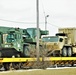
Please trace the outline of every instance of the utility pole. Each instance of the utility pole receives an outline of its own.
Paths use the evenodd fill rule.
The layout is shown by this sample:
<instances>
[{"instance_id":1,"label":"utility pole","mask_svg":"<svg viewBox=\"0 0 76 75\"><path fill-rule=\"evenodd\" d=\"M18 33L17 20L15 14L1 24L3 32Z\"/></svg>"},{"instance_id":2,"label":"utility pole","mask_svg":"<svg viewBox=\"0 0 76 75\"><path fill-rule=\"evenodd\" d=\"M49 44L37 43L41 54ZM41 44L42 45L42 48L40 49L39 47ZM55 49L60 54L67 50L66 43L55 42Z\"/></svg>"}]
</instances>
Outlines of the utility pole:
<instances>
[{"instance_id":1,"label":"utility pole","mask_svg":"<svg viewBox=\"0 0 76 75\"><path fill-rule=\"evenodd\" d=\"M39 0L36 0L36 5L37 9L36 7L37 17L37 48L36 46L37 50L37 62L39 62Z\"/></svg>"}]
</instances>

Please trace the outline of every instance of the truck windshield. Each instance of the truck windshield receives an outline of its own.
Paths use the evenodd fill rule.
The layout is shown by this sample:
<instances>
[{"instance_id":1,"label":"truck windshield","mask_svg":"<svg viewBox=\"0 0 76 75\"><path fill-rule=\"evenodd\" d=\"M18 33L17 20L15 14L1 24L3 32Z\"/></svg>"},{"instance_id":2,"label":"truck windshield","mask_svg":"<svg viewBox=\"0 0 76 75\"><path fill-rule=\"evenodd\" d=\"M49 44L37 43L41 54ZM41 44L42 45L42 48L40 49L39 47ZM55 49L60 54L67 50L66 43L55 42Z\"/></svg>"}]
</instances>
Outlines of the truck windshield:
<instances>
[{"instance_id":1,"label":"truck windshield","mask_svg":"<svg viewBox=\"0 0 76 75\"><path fill-rule=\"evenodd\" d=\"M7 37L7 41L8 43L16 41L13 39L15 39L14 36L14 34L8 34Z\"/></svg>"},{"instance_id":2,"label":"truck windshield","mask_svg":"<svg viewBox=\"0 0 76 75\"><path fill-rule=\"evenodd\" d=\"M43 36L42 41L47 42L58 42L58 37L44 37Z\"/></svg>"}]
</instances>

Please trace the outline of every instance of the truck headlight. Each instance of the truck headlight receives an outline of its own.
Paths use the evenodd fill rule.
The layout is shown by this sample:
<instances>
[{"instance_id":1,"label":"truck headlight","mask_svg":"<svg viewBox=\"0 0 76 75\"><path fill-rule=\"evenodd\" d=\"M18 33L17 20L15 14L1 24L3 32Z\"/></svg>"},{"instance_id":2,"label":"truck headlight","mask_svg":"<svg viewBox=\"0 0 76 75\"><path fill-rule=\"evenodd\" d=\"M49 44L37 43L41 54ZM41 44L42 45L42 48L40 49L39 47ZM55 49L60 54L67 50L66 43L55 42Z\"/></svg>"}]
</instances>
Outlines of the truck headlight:
<instances>
[{"instance_id":1,"label":"truck headlight","mask_svg":"<svg viewBox=\"0 0 76 75\"><path fill-rule=\"evenodd\" d=\"M8 47L8 45L5 45L5 47Z\"/></svg>"}]
</instances>

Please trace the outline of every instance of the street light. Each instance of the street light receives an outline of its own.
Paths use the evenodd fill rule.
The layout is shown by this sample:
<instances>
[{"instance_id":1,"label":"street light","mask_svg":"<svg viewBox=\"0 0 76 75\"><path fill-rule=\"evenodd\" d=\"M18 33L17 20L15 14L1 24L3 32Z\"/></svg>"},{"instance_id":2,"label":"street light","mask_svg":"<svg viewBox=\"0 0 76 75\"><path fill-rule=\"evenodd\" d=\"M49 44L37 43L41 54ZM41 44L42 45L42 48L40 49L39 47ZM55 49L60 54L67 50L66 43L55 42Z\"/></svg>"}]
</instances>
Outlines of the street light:
<instances>
[{"instance_id":1,"label":"street light","mask_svg":"<svg viewBox=\"0 0 76 75\"><path fill-rule=\"evenodd\" d=\"M47 30L47 17L49 17L49 15L46 15L45 18L45 30Z\"/></svg>"}]
</instances>

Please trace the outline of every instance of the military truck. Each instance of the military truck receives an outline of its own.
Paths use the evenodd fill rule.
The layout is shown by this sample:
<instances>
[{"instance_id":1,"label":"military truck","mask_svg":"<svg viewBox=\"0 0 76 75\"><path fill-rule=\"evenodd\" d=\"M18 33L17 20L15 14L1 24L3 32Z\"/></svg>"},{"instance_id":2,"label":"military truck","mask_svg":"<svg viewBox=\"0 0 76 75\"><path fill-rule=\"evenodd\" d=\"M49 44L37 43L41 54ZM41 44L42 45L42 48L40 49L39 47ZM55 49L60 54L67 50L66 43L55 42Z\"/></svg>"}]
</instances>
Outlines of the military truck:
<instances>
[{"instance_id":1,"label":"military truck","mask_svg":"<svg viewBox=\"0 0 76 75\"><path fill-rule=\"evenodd\" d=\"M62 56L70 56L68 57L75 55L76 53L76 39L75 38L76 36L75 31L76 33L76 28L60 28L59 31L59 33L58 33L54 36L43 37L42 39L46 46L46 48L48 51L49 55L53 54L53 56L59 55Z\"/></svg>"},{"instance_id":2,"label":"military truck","mask_svg":"<svg viewBox=\"0 0 76 75\"><path fill-rule=\"evenodd\" d=\"M13 57L11 56L18 57L19 55L22 56L23 56L23 54L21 55L21 54L23 50L22 51L23 46L22 48L23 42L22 34L23 36L23 30L18 28L4 27L0 27L0 33L1 31L0 36L0 57Z\"/></svg>"},{"instance_id":3,"label":"military truck","mask_svg":"<svg viewBox=\"0 0 76 75\"><path fill-rule=\"evenodd\" d=\"M72 54L69 56L76 55L76 28L59 28L58 31L60 33L64 33L68 36L67 37L66 43L69 43L71 48L69 50L68 52L67 49L66 50L67 55L69 51L70 54Z\"/></svg>"},{"instance_id":4,"label":"military truck","mask_svg":"<svg viewBox=\"0 0 76 75\"><path fill-rule=\"evenodd\" d=\"M17 28L4 27L0 27L0 33L1 31L0 36L0 57L30 57L31 53L36 53L36 40L37 32L36 34L37 30L36 28L29 28L25 29ZM40 39L42 35L46 35L49 33L47 31L43 31L39 29L39 33L40 37L39 37Z\"/></svg>"},{"instance_id":5,"label":"military truck","mask_svg":"<svg viewBox=\"0 0 76 75\"><path fill-rule=\"evenodd\" d=\"M71 45L68 43L66 44L67 37L64 35L65 36L60 36L64 34L56 34L56 36L51 36L43 37L42 39L45 44L45 46L47 50L47 56L52 56L50 55L54 56L58 56L62 55L63 56L67 56L67 51L64 49L67 49L68 47L69 50L68 51L72 49L70 49L71 48ZM71 52L68 52L68 56L69 56L73 55L70 53L73 51L69 51Z\"/></svg>"},{"instance_id":6,"label":"military truck","mask_svg":"<svg viewBox=\"0 0 76 75\"><path fill-rule=\"evenodd\" d=\"M32 56L36 56L37 55L36 52L36 48L37 34L37 28L28 28L23 30L24 33L23 38L25 43L28 43L28 45L25 45L24 49L25 47L25 52L24 53L28 55L29 57L31 53ZM44 35L48 35L50 33L46 30L43 30L39 29L39 43L40 51L41 51L42 45L40 41L41 41L41 36ZM29 52L29 50L30 50L30 51ZM41 53L42 52L40 52L40 53Z\"/></svg>"}]
</instances>

